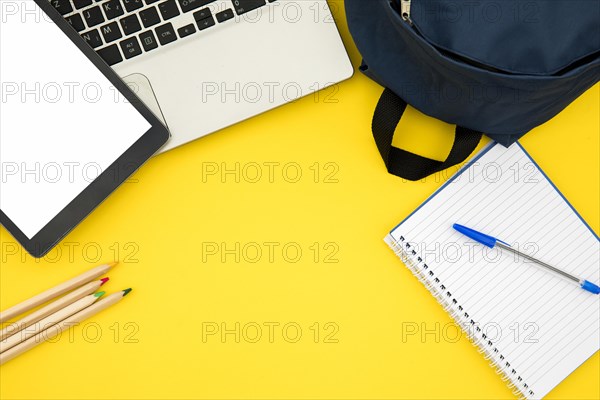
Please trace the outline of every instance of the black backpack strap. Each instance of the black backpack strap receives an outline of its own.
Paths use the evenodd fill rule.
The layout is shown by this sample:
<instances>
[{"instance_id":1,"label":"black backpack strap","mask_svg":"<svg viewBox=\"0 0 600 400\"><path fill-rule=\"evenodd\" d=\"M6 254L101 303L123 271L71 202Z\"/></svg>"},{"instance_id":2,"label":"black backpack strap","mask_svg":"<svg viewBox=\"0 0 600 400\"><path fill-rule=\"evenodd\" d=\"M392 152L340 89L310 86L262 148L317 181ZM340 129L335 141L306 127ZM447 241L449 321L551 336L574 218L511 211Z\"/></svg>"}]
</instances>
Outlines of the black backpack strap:
<instances>
[{"instance_id":1,"label":"black backpack strap","mask_svg":"<svg viewBox=\"0 0 600 400\"><path fill-rule=\"evenodd\" d=\"M389 172L394 175L413 181L417 181L435 173L461 163L475 150L483 135L479 132L459 126L456 127L454 144L446 160L442 161L433 160L392 146L394 133L408 104L391 90L386 88L383 93L377 105L372 122L372 130L376 144Z\"/></svg>"}]
</instances>

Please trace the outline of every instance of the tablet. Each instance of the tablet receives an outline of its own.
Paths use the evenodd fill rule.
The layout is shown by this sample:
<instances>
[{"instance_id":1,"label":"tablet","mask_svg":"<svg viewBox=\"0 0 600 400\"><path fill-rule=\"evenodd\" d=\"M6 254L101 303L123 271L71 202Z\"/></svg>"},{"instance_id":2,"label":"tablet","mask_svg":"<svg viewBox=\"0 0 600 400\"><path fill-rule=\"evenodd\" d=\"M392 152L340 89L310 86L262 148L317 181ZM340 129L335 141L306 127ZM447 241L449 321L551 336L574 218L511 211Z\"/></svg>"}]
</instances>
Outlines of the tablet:
<instances>
[{"instance_id":1,"label":"tablet","mask_svg":"<svg viewBox=\"0 0 600 400\"><path fill-rule=\"evenodd\" d=\"M42 257L162 146L169 138L168 130L46 0L0 1L0 222L32 256Z\"/></svg>"}]
</instances>

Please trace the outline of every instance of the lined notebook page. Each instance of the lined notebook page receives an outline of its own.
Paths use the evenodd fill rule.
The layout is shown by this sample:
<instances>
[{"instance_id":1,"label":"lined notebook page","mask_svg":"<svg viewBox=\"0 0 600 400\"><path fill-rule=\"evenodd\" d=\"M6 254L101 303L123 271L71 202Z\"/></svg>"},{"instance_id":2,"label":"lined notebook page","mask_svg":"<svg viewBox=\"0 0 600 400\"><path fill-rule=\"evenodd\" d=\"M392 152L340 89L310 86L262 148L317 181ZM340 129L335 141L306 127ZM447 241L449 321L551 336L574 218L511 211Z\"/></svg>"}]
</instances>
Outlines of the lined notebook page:
<instances>
[{"instance_id":1,"label":"lined notebook page","mask_svg":"<svg viewBox=\"0 0 600 400\"><path fill-rule=\"evenodd\" d=\"M599 349L600 337L600 296L584 291L574 284L523 259L519 259L510 253L482 246L455 231L451 225L458 223L498 238L523 252L597 284L600 280L600 243L597 236L582 220L519 145L515 144L508 149L493 144L390 233L386 241L400 243L402 238L410 243L410 253L422 258L419 268L427 264L425 279L435 291L442 292L450 310L457 314L457 322L479 327L479 346L486 346L493 359L527 398L541 398Z\"/></svg>"}]
</instances>

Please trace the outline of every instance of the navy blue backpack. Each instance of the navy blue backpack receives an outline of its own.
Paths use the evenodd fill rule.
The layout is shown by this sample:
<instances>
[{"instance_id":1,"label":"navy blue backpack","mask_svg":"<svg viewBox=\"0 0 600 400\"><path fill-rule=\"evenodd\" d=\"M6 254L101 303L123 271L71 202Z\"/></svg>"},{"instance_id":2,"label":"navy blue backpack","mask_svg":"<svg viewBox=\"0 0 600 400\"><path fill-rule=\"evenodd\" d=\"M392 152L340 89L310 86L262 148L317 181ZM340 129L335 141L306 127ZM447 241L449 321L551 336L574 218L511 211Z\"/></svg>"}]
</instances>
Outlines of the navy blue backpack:
<instances>
[{"instance_id":1,"label":"navy blue backpack","mask_svg":"<svg viewBox=\"0 0 600 400\"><path fill-rule=\"evenodd\" d=\"M509 146L529 131L551 119L584 92L600 80L600 0L344 0L350 30L363 59L362 72L386 88L375 110L372 128L376 144L390 173L411 180L418 180L464 161L478 145L483 133L505 146ZM432 160L392 146L393 134L408 104L430 116L457 125L453 146L446 161Z\"/></svg>"}]
</instances>

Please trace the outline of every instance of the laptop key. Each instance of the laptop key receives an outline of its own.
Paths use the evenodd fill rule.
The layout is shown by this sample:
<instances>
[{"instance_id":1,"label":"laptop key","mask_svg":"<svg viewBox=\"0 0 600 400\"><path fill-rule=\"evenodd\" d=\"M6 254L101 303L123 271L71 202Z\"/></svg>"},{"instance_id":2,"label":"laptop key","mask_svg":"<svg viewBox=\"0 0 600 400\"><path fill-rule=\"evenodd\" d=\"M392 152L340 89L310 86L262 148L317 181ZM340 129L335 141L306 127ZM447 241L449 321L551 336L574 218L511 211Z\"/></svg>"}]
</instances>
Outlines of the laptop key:
<instances>
[{"instance_id":1,"label":"laptop key","mask_svg":"<svg viewBox=\"0 0 600 400\"><path fill-rule=\"evenodd\" d=\"M141 33L139 36L140 40L145 51L147 52L157 48L158 44L154 34L152 30Z\"/></svg>"},{"instance_id":2,"label":"laptop key","mask_svg":"<svg viewBox=\"0 0 600 400\"><path fill-rule=\"evenodd\" d=\"M142 29L138 18L136 14L132 14L120 20L121 26L125 35L129 35L139 31Z\"/></svg>"},{"instance_id":3,"label":"laptop key","mask_svg":"<svg viewBox=\"0 0 600 400\"><path fill-rule=\"evenodd\" d=\"M209 17L202 20L196 21L199 30L201 31L215 25L215 22L212 16Z\"/></svg>"},{"instance_id":4,"label":"laptop key","mask_svg":"<svg viewBox=\"0 0 600 400\"><path fill-rule=\"evenodd\" d=\"M85 19L87 24L90 28L104 22L105 20L101 10L99 6L96 6L83 12L84 18Z\"/></svg>"},{"instance_id":5,"label":"laptop key","mask_svg":"<svg viewBox=\"0 0 600 400\"><path fill-rule=\"evenodd\" d=\"M179 15L180 13L175 0L168 0L159 4L158 7L161 13L163 20L168 20L175 17Z\"/></svg>"},{"instance_id":6,"label":"laptop key","mask_svg":"<svg viewBox=\"0 0 600 400\"><path fill-rule=\"evenodd\" d=\"M100 56L104 59L107 64L111 66L115 64L124 61L120 53L118 46L114 43L113 45L103 48L97 51Z\"/></svg>"},{"instance_id":7,"label":"laptop key","mask_svg":"<svg viewBox=\"0 0 600 400\"><path fill-rule=\"evenodd\" d=\"M161 0L145 0L146 5L150 5L159 1Z\"/></svg>"},{"instance_id":8,"label":"laptop key","mask_svg":"<svg viewBox=\"0 0 600 400\"><path fill-rule=\"evenodd\" d=\"M91 0L73 0L73 4L77 10L81 9L92 4L94 2Z\"/></svg>"},{"instance_id":9,"label":"laptop key","mask_svg":"<svg viewBox=\"0 0 600 400\"><path fill-rule=\"evenodd\" d=\"M167 23L160 26L155 29L159 41L161 45L165 45L171 43L177 39L175 32L171 23Z\"/></svg>"},{"instance_id":10,"label":"laptop key","mask_svg":"<svg viewBox=\"0 0 600 400\"><path fill-rule=\"evenodd\" d=\"M118 22L112 22L112 23L102 26L100 29L104 37L105 43L109 43L116 40L121 38L122 36L121 32L117 23Z\"/></svg>"},{"instance_id":11,"label":"laptop key","mask_svg":"<svg viewBox=\"0 0 600 400\"><path fill-rule=\"evenodd\" d=\"M143 3L142 0L123 0L123 3L127 12L131 12L138 9L143 7Z\"/></svg>"},{"instance_id":12,"label":"laptop key","mask_svg":"<svg viewBox=\"0 0 600 400\"><path fill-rule=\"evenodd\" d=\"M178 29L178 33L180 38L183 38L192 34L196 32L196 30L193 24L188 24L190 25L187 25Z\"/></svg>"},{"instance_id":13,"label":"laptop key","mask_svg":"<svg viewBox=\"0 0 600 400\"><path fill-rule=\"evenodd\" d=\"M138 41L135 36L128 39L121 41L120 44L121 48L126 59L129 59L139 55L143 52L142 51Z\"/></svg>"},{"instance_id":14,"label":"laptop key","mask_svg":"<svg viewBox=\"0 0 600 400\"><path fill-rule=\"evenodd\" d=\"M139 12L139 15L141 19L143 25L147 28L154 25L155 25L161 22L158 12L155 7L151 7L151 8L146 9Z\"/></svg>"},{"instance_id":15,"label":"laptop key","mask_svg":"<svg viewBox=\"0 0 600 400\"><path fill-rule=\"evenodd\" d=\"M260 7L266 4L266 0L232 0L233 5L237 14L240 15L244 14Z\"/></svg>"},{"instance_id":16,"label":"laptop key","mask_svg":"<svg viewBox=\"0 0 600 400\"><path fill-rule=\"evenodd\" d=\"M82 38L93 48L95 48L100 47L103 43L101 36L98 30L97 29L93 29L93 30L81 34Z\"/></svg>"},{"instance_id":17,"label":"laptop key","mask_svg":"<svg viewBox=\"0 0 600 400\"><path fill-rule=\"evenodd\" d=\"M107 2L102 4L102 6L106 15L107 19L111 20L112 19L116 18L124 14L124 13L120 0L111 0Z\"/></svg>"},{"instance_id":18,"label":"laptop key","mask_svg":"<svg viewBox=\"0 0 600 400\"><path fill-rule=\"evenodd\" d=\"M81 32L85 29L85 25L82 18L80 14L74 14L70 16L66 18L66 19L77 32Z\"/></svg>"},{"instance_id":19,"label":"laptop key","mask_svg":"<svg viewBox=\"0 0 600 400\"><path fill-rule=\"evenodd\" d=\"M186 13L188 12L207 5L217 0L178 0L182 10L182 12Z\"/></svg>"},{"instance_id":20,"label":"laptop key","mask_svg":"<svg viewBox=\"0 0 600 400\"><path fill-rule=\"evenodd\" d=\"M209 8L204 8L194 13L193 16L196 22L207 18L211 16L212 16L212 14Z\"/></svg>"},{"instance_id":21,"label":"laptop key","mask_svg":"<svg viewBox=\"0 0 600 400\"><path fill-rule=\"evenodd\" d=\"M216 14L217 21L220 23L221 23L230 19L234 18L233 10L231 9L227 9Z\"/></svg>"},{"instance_id":22,"label":"laptop key","mask_svg":"<svg viewBox=\"0 0 600 400\"><path fill-rule=\"evenodd\" d=\"M52 0L50 1L53 6L61 15L65 15L73 11L73 9L69 1L70 0Z\"/></svg>"}]
</instances>

